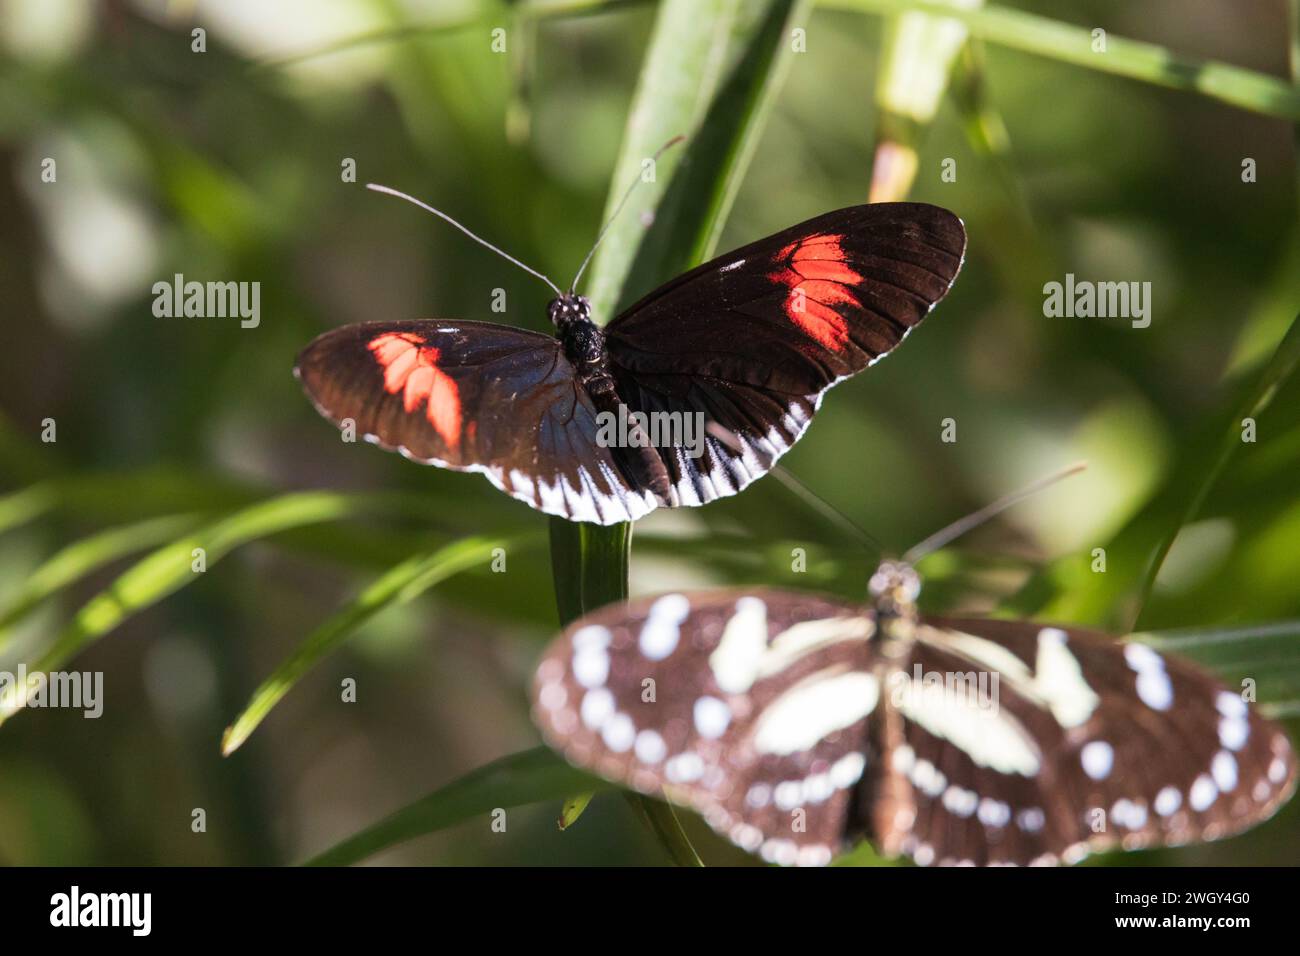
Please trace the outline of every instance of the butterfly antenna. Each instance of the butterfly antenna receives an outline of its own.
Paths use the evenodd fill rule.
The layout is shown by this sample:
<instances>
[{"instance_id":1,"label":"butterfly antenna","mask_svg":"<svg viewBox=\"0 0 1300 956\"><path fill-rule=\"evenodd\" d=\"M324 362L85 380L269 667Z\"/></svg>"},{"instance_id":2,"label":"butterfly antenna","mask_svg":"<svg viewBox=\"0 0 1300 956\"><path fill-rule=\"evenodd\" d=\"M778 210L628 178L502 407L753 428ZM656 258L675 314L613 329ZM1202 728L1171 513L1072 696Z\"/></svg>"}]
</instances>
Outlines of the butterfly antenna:
<instances>
[{"instance_id":1,"label":"butterfly antenna","mask_svg":"<svg viewBox=\"0 0 1300 956\"><path fill-rule=\"evenodd\" d=\"M639 173L626 190L613 212L602 227L595 242L584 259L570 287L570 294L576 291L578 283L600 244L637 187L644 181ZM655 162L668 149L686 138L679 134L663 144L651 157L651 162Z\"/></svg>"},{"instance_id":2,"label":"butterfly antenna","mask_svg":"<svg viewBox=\"0 0 1300 956\"><path fill-rule=\"evenodd\" d=\"M365 188L373 191L390 195L409 202L449 223L474 240L530 274L542 280L559 296L564 295L557 285L544 275L511 256L496 246L485 240L445 213L407 194L383 185L368 183Z\"/></svg>"},{"instance_id":3,"label":"butterfly antenna","mask_svg":"<svg viewBox=\"0 0 1300 956\"><path fill-rule=\"evenodd\" d=\"M783 466L776 464L769 469L769 474L775 477L807 505L870 549L883 554L884 546L839 510L819 496ZM739 454L743 451L740 441L735 434L714 422L706 426L709 433Z\"/></svg>"},{"instance_id":4,"label":"butterfly antenna","mask_svg":"<svg viewBox=\"0 0 1300 956\"><path fill-rule=\"evenodd\" d=\"M1070 476L1083 471L1087 466L1086 462L1077 462L1055 473L1035 481L1025 487L998 500L983 508L956 521L928 537L904 554L902 562L911 565L1023 500Z\"/></svg>"}]
</instances>

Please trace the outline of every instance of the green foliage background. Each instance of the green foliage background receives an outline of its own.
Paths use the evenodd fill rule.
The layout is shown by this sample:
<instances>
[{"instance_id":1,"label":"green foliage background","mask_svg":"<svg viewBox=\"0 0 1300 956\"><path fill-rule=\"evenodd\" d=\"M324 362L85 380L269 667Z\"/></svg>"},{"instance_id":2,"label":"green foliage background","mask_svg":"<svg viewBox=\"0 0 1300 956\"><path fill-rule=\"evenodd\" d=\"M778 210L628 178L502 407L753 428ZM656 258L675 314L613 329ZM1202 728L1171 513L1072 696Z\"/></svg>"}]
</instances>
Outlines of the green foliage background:
<instances>
[{"instance_id":1,"label":"green foliage background","mask_svg":"<svg viewBox=\"0 0 1300 956\"><path fill-rule=\"evenodd\" d=\"M955 46L893 17L904 8L947 9L934 2L476 3L355 0L328 4L0 3L0 662L105 672L105 716L0 707L0 861L8 863L277 863L307 860L436 863L658 863L691 857L674 816L600 793L567 832L554 827L561 799L595 785L537 747L524 696L532 662L562 615L620 583L617 538L560 533L477 478L438 472L338 440L288 374L296 351L319 331L348 322L430 316L493 319L544 331L547 289L434 220L340 178L340 165L431 201L561 283L578 267L618 186L664 138L689 134L598 255L590 285L606 312L704 256L867 196L874 149L885 139L918 155L912 196L957 210L971 233L967 264L950 297L895 356L835 392L786 464L805 484L897 552L955 517L1067 462L1086 457L1090 470L926 561L925 608L1018 614L1151 635L1258 685L1261 705L1285 716L1300 697L1300 529L1300 395L1292 321L1300 308L1294 2L968 4ZM632 592L743 582L815 588L858 600L875 557L774 480L704 509L652 516L636 528L629 569ZM1144 331L1115 320L1044 318L1042 286L1070 272L1082 279L1151 281L1154 320ZM179 272L188 279L260 281L262 321L154 318L150 286ZM1105 863L1295 863L1299 820L1293 807L1251 834L1223 844L1109 858ZM683 814L685 834L707 863L749 862ZM491 808L511 807L505 834L491 831ZM1244 415L1257 418L1258 442L1239 442ZM41 183L43 158L57 158L58 183ZM940 421L956 418L958 442L940 442ZM807 549L808 573L790 572L794 547ZM208 571L190 571L192 548L207 549ZM496 547L509 555L505 575L487 569ZM207 29L207 53L190 50L193 27ZM344 678L358 682L357 703L339 701ZM507 290L507 314L489 311L495 288ZM1089 570L1096 547L1107 548L1106 574ZM57 443L40 441L43 419L57 420ZM207 833L190 832L196 807L207 811ZM1108 31L1107 53L1090 48L1096 27ZM506 29L507 53L491 50L496 27Z\"/></svg>"}]
</instances>

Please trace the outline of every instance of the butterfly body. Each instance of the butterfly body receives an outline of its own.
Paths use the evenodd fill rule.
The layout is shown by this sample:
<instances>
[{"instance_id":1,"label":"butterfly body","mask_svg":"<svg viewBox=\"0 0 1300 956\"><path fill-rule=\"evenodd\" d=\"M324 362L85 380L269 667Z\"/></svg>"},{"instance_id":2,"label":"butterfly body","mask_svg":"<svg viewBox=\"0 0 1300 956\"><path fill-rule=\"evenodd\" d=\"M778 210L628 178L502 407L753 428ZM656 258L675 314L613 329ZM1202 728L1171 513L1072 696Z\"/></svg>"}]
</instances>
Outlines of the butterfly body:
<instances>
[{"instance_id":1,"label":"butterfly body","mask_svg":"<svg viewBox=\"0 0 1300 956\"><path fill-rule=\"evenodd\" d=\"M590 302L584 297L570 294L553 299L548 307L548 314L557 331L557 337L561 340L566 358L574 365L578 379L589 386L598 381L606 381L613 387L613 380L609 373L604 335L591 318Z\"/></svg>"},{"instance_id":2,"label":"butterfly body","mask_svg":"<svg viewBox=\"0 0 1300 956\"><path fill-rule=\"evenodd\" d=\"M481 472L505 492L544 513L602 524L638 519L657 507L697 506L736 493L763 475L806 431L827 390L890 352L950 289L963 261L966 231L951 212L923 204L899 203L852 207L824 214L703 264L653 291L601 328L594 321L586 298L563 293L548 306L555 337L490 323L443 320L365 323L325 332L303 350L294 371L322 415L416 461L454 470ZM607 440L601 426L609 420L633 419L625 440ZM656 441L642 422L664 423L669 438Z\"/></svg>"},{"instance_id":3,"label":"butterfly body","mask_svg":"<svg viewBox=\"0 0 1300 956\"><path fill-rule=\"evenodd\" d=\"M604 608L575 622L543 657L534 683L534 717L547 740L572 762L624 785L696 808L722 836L771 862L819 865L865 835L886 855L908 855L921 864L979 865L1075 862L1090 852L1215 839L1244 829L1270 816L1295 790L1296 760L1283 730L1256 714L1247 700L1192 664L1098 633L1013 621L931 618L915 612L919 581L909 567L886 563L872 580L873 604L863 607L793 592L765 590L666 595Z\"/></svg>"}]
</instances>

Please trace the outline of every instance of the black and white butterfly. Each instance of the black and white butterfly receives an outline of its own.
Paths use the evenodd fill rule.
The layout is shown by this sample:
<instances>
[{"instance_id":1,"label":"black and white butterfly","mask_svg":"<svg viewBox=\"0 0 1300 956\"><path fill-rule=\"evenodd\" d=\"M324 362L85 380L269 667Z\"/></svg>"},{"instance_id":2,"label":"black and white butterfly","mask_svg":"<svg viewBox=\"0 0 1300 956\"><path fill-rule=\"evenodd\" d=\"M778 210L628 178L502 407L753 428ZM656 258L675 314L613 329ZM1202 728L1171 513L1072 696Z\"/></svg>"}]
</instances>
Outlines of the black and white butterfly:
<instances>
[{"instance_id":1,"label":"black and white butterfly","mask_svg":"<svg viewBox=\"0 0 1300 956\"><path fill-rule=\"evenodd\" d=\"M915 610L921 581L910 565L886 561L871 579L872 606L860 607L796 592L765 590L670 594L609 606L577 620L545 653L534 682L534 717L548 742L574 763L617 783L697 809L719 834L770 862L820 866L864 835L885 855L906 855L922 865L1072 864L1093 851L1207 841L1239 832L1270 817L1296 788L1296 763L1292 746L1279 726L1259 716L1243 696L1188 662L1161 655L1147 645L1082 630L1006 620L922 617Z\"/></svg>"}]
</instances>

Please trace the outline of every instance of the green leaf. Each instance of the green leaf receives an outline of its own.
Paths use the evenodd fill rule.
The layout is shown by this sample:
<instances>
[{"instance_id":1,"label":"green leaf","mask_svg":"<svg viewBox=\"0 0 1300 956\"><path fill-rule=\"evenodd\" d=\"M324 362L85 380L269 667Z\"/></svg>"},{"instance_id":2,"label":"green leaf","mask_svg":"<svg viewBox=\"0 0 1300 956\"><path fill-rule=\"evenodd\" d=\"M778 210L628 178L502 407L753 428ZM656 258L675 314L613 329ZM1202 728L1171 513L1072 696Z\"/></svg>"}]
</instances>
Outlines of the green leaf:
<instances>
[{"instance_id":1,"label":"green leaf","mask_svg":"<svg viewBox=\"0 0 1300 956\"><path fill-rule=\"evenodd\" d=\"M1172 89L1193 92L1239 108L1295 121L1300 119L1300 90L1279 78L1219 62L1180 56L1157 44L1133 40L1107 33L1105 52L1093 52L1092 27L1077 26L1019 10L994 6L967 10L945 0L819 0L823 8L882 14L897 14L910 11L939 15L962 23L971 35L1009 48Z\"/></svg>"},{"instance_id":2,"label":"green leaf","mask_svg":"<svg viewBox=\"0 0 1300 956\"><path fill-rule=\"evenodd\" d=\"M51 489L43 485L37 485L0 497L0 533L23 525L35 520L53 508L57 500Z\"/></svg>"},{"instance_id":3,"label":"green leaf","mask_svg":"<svg viewBox=\"0 0 1300 956\"><path fill-rule=\"evenodd\" d=\"M628 119L606 206L606 217L614 212L628 183L642 173L642 164L673 136L686 135L687 143L659 159L654 181L641 184L634 206L612 223L593 261L588 294L599 321L607 321L633 289L657 284L709 257L752 152L788 55L785 26L803 15L809 4L790 0L738 3L733 0L669 0L661 6ZM654 224L648 235L636 210L653 210Z\"/></svg>"},{"instance_id":4,"label":"green leaf","mask_svg":"<svg viewBox=\"0 0 1300 956\"><path fill-rule=\"evenodd\" d=\"M223 734L222 753L227 756L240 747L272 709L315 664L367 621L387 607L407 603L436 584L459 572L490 561L495 548L511 549L520 545L507 539L475 538L461 541L410 557L384 574L311 633L254 693L245 708Z\"/></svg>"},{"instance_id":5,"label":"green leaf","mask_svg":"<svg viewBox=\"0 0 1300 956\"><path fill-rule=\"evenodd\" d=\"M251 506L158 549L123 573L106 589L90 600L31 668L26 689L9 683L0 697L0 724L22 709L45 673L58 668L94 641L107 634L133 614L148 607L199 578L193 567L195 549L203 549L207 569L233 548L301 525L353 516L363 512L362 500L355 496L324 492L306 492L285 495Z\"/></svg>"},{"instance_id":6,"label":"green leaf","mask_svg":"<svg viewBox=\"0 0 1300 956\"><path fill-rule=\"evenodd\" d=\"M608 789L608 784L569 766L547 748L540 747L503 758L487 765L403 808L309 861L310 866L340 866L353 864L396 844L449 827L475 816L504 808L560 799L574 792Z\"/></svg>"},{"instance_id":7,"label":"green leaf","mask_svg":"<svg viewBox=\"0 0 1300 956\"><path fill-rule=\"evenodd\" d=\"M61 589L120 558L147 549L186 531L198 523L198 517L190 515L173 515L138 522L102 531L66 546L30 573L19 589L0 610L0 648L4 647L12 634L12 627L46 599Z\"/></svg>"},{"instance_id":8,"label":"green leaf","mask_svg":"<svg viewBox=\"0 0 1300 956\"><path fill-rule=\"evenodd\" d=\"M584 614L610 603L624 600L627 595L627 572L632 531L631 525L626 523L605 527L588 523L572 522L554 516L550 520L550 542L553 573L559 619L564 626Z\"/></svg>"},{"instance_id":9,"label":"green leaf","mask_svg":"<svg viewBox=\"0 0 1300 956\"><path fill-rule=\"evenodd\" d=\"M572 826L585 810L594 794L591 790L569 797L563 803L557 825L560 830L565 830Z\"/></svg>"},{"instance_id":10,"label":"green leaf","mask_svg":"<svg viewBox=\"0 0 1300 956\"><path fill-rule=\"evenodd\" d=\"M913 184L918 166L918 152L923 135L935 117L948 86L953 63L967 41L968 32L959 21L913 12L888 17L875 92L878 119L869 202L890 202L905 199ZM964 0L962 7L980 5L983 0Z\"/></svg>"},{"instance_id":11,"label":"green leaf","mask_svg":"<svg viewBox=\"0 0 1300 956\"><path fill-rule=\"evenodd\" d=\"M1182 527L1194 519L1232 457L1244 446L1240 436L1243 418L1256 418L1267 409L1282 384L1292 375L1300 361L1300 316L1296 317L1277 347L1270 362L1242 398L1187 444L1160 491L1125 526L1107 546L1107 573L1086 575L1086 586L1076 586L1052 598L1052 570L1036 576L1006 607L1018 613L1036 612L1063 619L1092 622L1118 632L1131 630L1149 595L1164 559Z\"/></svg>"}]
</instances>

